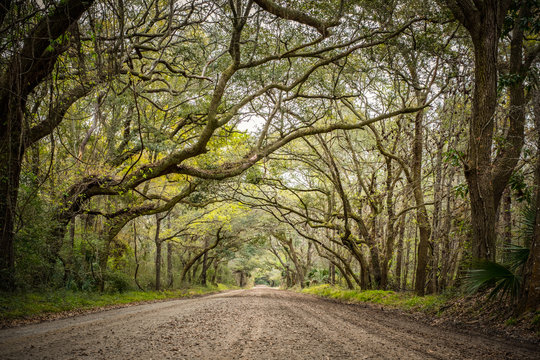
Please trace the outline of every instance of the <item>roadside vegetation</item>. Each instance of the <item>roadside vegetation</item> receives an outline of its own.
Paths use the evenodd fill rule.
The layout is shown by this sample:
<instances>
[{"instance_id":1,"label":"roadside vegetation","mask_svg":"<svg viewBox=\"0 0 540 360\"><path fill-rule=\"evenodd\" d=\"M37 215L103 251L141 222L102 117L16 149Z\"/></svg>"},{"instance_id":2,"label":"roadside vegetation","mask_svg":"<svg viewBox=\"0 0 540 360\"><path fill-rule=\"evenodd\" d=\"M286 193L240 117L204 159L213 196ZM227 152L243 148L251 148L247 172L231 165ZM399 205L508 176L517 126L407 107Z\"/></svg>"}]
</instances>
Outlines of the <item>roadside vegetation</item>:
<instances>
[{"instance_id":1,"label":"roadside vegetation","mask_svg":"<svg viewBox=\"0 0 540 360\"><path fill-rule=\"evenodd\" d=\"M75 311L76 314L86 310L107 308L112 306L185 298L219 292L236 288L222 284L203 286L194 286L184 289L157 291L131 291L108 293L73 291L63 289L34 292L24 292L4 294L0 297L0 326L14 320L34 319L44 315Z\"/></svg>"},{"instance_id":2,"label":"roadside vegetation","mask_svg":"<svg viewBox=\"0 0 540 360\"><path fill-rule=\"evenodd\" d=\"M302 293L314 295L347 303L362 303L380 306L381 310L396 309L410 314L421 313L426 316L427 321L442 324L457 325L477 331L481 329L485 332L503 334L518 338L522 340L527 339L533 342L540 342L540 310L519 314L516 310L515 299L510 296L504 296L500 293L492 295L496 285L484 288L482 292L467 293L466 287L459 291L448 291L444 293L421 296L417 296L414 292L398 292L387 290L350 290L338 285L322 284L296 290Z\"/></svg>"},{"instance_id":3,"label":"roadside vegetation","mask_svg":"<svg viewBox=\"0 0 540 360\"><path fill-rule=\"evenodd\" d=\"M450 297L442 294L436 295L417 296L412 292L398 292L387 290L349 290L325 284L309 287L301 290L302 293L315 295L347 302L358 303L366 303L377 304L392 308L396 308L408 311L417 311L435 314L445 305Z\"/></svg>"}]
</instances>

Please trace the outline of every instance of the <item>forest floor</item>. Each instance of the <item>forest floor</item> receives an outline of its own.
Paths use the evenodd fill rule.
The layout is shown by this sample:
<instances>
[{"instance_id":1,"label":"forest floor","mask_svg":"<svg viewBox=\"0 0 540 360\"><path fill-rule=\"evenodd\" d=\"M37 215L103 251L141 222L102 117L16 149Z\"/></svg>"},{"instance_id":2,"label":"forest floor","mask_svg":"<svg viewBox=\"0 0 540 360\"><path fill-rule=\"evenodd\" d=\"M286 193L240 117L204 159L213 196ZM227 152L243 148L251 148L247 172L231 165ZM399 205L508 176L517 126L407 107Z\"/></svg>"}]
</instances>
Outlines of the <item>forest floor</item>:
<instances>
[{"instance_id":1,"label":"forest floor","mask_svg":"<svg viewBox=\"0 0 540 360\"><path fill-rule=\"evenodd\" d=\"M429 324L399 313L360 304L346 304L309 295L263 287L248 290L235 290L193 299L175 300L111 310L52 321L0 330L0 359L69 359L73 358L108 359L146 358L151 359L335 359L347 358L364 359L539 359L540 345Z\"/></svg>"}]
</instances>

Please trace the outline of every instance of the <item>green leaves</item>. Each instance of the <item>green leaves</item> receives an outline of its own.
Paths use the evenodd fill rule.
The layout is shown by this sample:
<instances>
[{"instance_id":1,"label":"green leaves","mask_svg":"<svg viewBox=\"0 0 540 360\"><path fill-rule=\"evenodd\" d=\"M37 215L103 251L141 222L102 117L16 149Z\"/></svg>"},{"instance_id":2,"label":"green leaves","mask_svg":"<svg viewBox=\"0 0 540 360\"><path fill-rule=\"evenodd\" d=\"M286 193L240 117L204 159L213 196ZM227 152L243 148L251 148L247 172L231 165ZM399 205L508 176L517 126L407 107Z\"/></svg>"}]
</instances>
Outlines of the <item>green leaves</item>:
<instances>
[{"instance_id":1,"label":"green leaves","mask_svg":"<svg viewBox=\"0 0 540 360\"><path fill-rule=\"evenodd\" d=\"M524 76L525 75L521 74L512 73L510 74L501 74L499 77L497 86L497 90L499 93L503 89L519 83L523 80Z\"/></svg>"},{"instance_id":2,"label":"green leaves","mask_svg":"<svg viewBox=\"0 0 540 360\"><path fill-rule=\"evenodd\" d=\"M484 288L492 288L489 297L490 299L499 294L502 298L508 295L512 298L516 298L519 295L522 283L522 277L511 271L507 266L491 261L480 261L475 264L473 268L468 271L464 285L464 288L467 293L471 294L475 293Z\"/></svg>"},{"instance_id":3,"label":"green leaves","mask_svg":"<svg viewBox=\"0 0 540 360\"><path fill-rule=\"evenodd\" d=\"M506 266L514 272L520 271L527 261L530 253L530 249L529 248L511 244L505 248L506 254L507 254L506 259Z\"/></svg>"},{"instance_id":4,"label":"green leaves","mask_svg":"<svg viewBox=\"0 0 540 360\"><path fill-rule=\"evenodd\" d=\"M500 294L501 299L508 295L513 299L517 298L521 292L522 280L521 271L529 256L530 252L529 248L513 245L505 247L506 255L506 260L504 264L484 260L476 262L471 269L467 273L464 288L467 293L472 294L484 289L492 288L489 297L490 299Z\"/></svg>"},{"instance_id":5,"label":"green leaves","mask_svg":"<svg viewBox=\"0 0 540 360\"><path fill-rule=\"evenodd\" d=\"M260 183L263 178L264 175L262 170L260 166L253 166L245 172L245 182L256 185Z\"/></svg>"},{"instance_id":6,"label":"green leaves","mask_svg":"<svg viewBox=\"0 0 540 360\"><path fill-rule=\"evenodd\" d=\"M522 171L518 171L513 173L509 180L509 185L515 195L517 200L520 202L526 201L530 203L532 192L531 188L526 184L524 175Z\"/></svg>"},{"instance_id":7,"label":"green leaves","mask_svg":"<svg viewBox=\"0 0 540 360\"><path fill-rule=\"evenodd\" d=\"M457 185L453 189L456 196L461 198L464 199L468 196L469 190L469 189L466 183L462 183Z\"/></svg>"},{"instance_id":8,"label":"green leaves","mask_svg":"<svg viewBox=\"0 0 540 360\"><path fill-rule=\"evenodd\" d=\"M448 151L443 154L444 159L444 163L445 162L452 165L453 166L457 167L461 166L461 162L462 162L465 156L465 154L461 151L460 151L453 149L449 149Z\"/></svg>"}]
</instances>

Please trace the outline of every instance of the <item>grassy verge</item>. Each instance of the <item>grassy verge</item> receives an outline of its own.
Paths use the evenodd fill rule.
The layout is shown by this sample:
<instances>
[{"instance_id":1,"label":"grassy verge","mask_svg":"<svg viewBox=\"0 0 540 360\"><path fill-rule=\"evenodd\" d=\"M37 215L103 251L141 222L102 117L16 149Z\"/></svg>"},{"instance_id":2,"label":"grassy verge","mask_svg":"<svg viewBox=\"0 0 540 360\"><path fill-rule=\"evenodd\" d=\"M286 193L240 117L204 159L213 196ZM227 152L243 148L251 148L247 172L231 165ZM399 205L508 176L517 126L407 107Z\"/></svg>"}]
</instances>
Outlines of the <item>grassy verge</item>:
<instances>
[{"instance_id":1,"label":"grassy verge","mask_svg":"<svg viewBox=\"0 0 540 360\"><path fill-rule=\"evenodd\" d=\"M325 284L304 289L300 292L349 302L362 303L370 303L383 305L389 307L397 308L408 311L419 311L423 312L436 313L445 305L448 298L443 295L429 295L422 297L417 296L411 293L405 292L400 292L377 290L346 290Z\"/></svg>"},{"instance_id":2,"label":"grassy verge","mask_svg":"<svg viewBox=\"0 0 540 360\"><path fill-rule=\"evenodd\" d=\"M179 290L151 291L144 292L140 291L132 291L117 293L78 292L65 290L59 290L43 292L21 293L0 293L0 323L6 322L12 320L34 318L42 315L49 314L106 307L116 305L187 297L205 294L231 289L231 287L221 284L217 286L209 286L205 287L199 286Z\"/></svg>"},{"instance_id":3,"label":"grassy verge","mask_svg":"<svg viewBox=\"0 0 540 360\"><path fill-rule=\"evenodd\" d=\"M320 285L303 289L301 292L351 303L366 303L377 304L389 308L397 309L411 313L416 312L424 313L428 318L435 319L437 324L442 325L447 324L453 326L457 324L463 328L468 328L475 332L481 329L485 333L525 340L536 343L540 342L540 311L525 313L518 318L514 317L513 307L506 302L496 301L489 301L486 293L473 296L465 296L457 294L429 295L422 297L417 296L410 292L400 292L376 290L346 290L338 287L327 285Z\"/></svg>"}]
</instances>

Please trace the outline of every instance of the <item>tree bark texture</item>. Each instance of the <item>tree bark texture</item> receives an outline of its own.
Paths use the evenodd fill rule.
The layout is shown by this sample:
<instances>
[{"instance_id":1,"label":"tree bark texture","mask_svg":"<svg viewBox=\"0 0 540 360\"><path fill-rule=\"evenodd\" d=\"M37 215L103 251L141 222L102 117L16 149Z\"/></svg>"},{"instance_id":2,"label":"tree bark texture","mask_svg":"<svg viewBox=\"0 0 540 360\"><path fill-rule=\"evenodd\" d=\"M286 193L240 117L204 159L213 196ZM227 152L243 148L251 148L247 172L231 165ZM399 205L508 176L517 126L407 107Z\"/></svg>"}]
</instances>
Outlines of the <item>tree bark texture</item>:
<instances>
[{"instance_id":1,"label":"tree bark texture","mask_svg":"<svg viewBox=\"0 0 540 360\"><path fill-rule=\"evenodd\" d=\"M155 261L155 290L160 292L161 288L161 274L162 252L162 242L160 238L161 223L162 219L157 213L156 215L156 224L155 235L154 240L156 248Z\"/></svg>"},{"instance_id":2,"label":"tree bark texture","mask_svg":"<svg viewBox=\"0 0 540 360\"><path fill-rule=\"evenodd\" d=\"M167 287L172 289L174 280L173 275L173 258L172 260L173 252L173 244L170 240L167 244Z\"/></svg>"},{"instance_id":3,"label":"tree bark texture","mask_svg":"<svg viewBox=\"0 0 540 360\"><path fill-rule=\"evenodd\" d=\"M504 19L511 3L509 0L473 2L454 0L448 0L447 3L457 19L463 24L470 34L474 47L475 75L475 83L469 132L469 143L465 175L468 184L471 204L472 254L474 258L494 261L496 257L496 222L501 197L519 157L523 143L524 131L524 112L525 99L523 93L523 80L516 81L509 89L510 97L509 126L505 144L499 151L494 161L492 161L492 147L494 131L495 113L497 102L497 91L498 71L497 67L498 43ZM514 75L522 75L524 70L522 64L522 49L523 33L518 18L512 36L510 60L510 72ZM519 16L525 15L527 5L523 1Z\"/></svg>"},{"instance_id":4,"label":"tree bark texture","mask_svg":"<svg viewBox=\"0 0 540 360\"><path fill-rule=\"evenodd\" d=\"M422 163L423 141L423 111L419 111L415 118L415 131L413 149L413 161L412 172L413 182L412 187L417 209L417 221L419 229L419 239L417 253L417 259L415 279L415 292L422 297L425 293L426 280L428 269L429 254L428 254L431 229L426 207L424 201L424 197L422 187ZM420 104L425 104L425 96L416 96Z\"/></svg>"},{"instance_id":5,"label":"tree bark texture","mask_svg":"<svg viewBox=\"0 0 540 360\"><path fill-rule=\"evenodd\" d=\"M522 311L527 310L536 310L540 309L540 150L537 156L535 174L535 193L534 198L535 214L535 223L532 242L530 249L530 254L525 267L523 292L520 307ZM534 98L534 111L535 127L537 138L537 148L540 149L540 91L535 89Z\"/></svg>"},{"instance_id":6,"label":"tree bark texture","mask_svg":"<svg viewBox=\"0 0 540 360\"><path fill-rule=\"evenodd\" d=\"M33 27L22 41L22 49L13 55L5 73L0 77L3 81L0 85L0 172L0 227L0 289L7 290L13 290L15 285L14 280L14 223L21 169L21 164L25 150L28 145L28 137L24 128L24 113L28 96L52 71L58 57L65 49L58 46L50 48L56 39L65 33L82 15L92 4L94 0L66 0L61 3Z\"/></svg>"}]
</instances>

